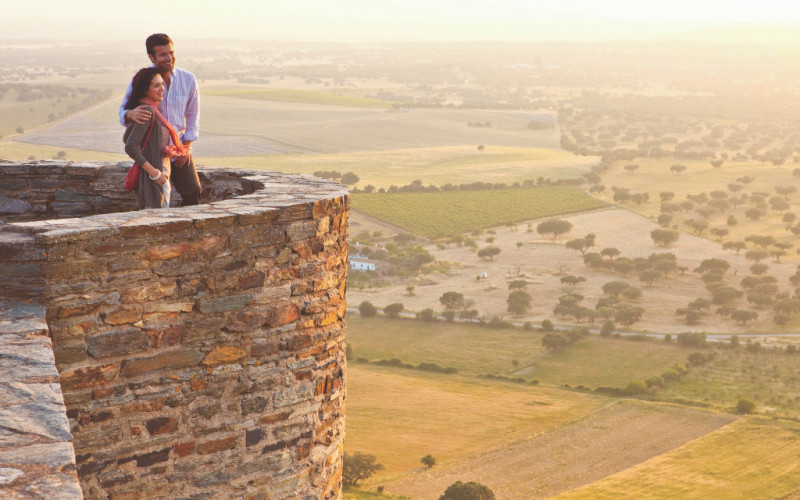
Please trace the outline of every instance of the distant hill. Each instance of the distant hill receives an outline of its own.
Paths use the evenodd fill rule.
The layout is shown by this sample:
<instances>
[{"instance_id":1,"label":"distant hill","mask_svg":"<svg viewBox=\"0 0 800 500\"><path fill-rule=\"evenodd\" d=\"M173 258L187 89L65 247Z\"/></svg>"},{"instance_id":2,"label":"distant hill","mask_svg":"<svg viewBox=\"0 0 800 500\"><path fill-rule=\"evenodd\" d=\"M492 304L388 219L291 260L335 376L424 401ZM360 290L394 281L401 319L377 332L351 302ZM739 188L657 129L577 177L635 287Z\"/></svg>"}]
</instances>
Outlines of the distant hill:
<instances>
[{"instance_id":1,"label":"distant hill","mask_svg":"<svg viewBox=\"0 0 800 500\"><path fill-rule=\"evenodd\" d=\"M788 48L800 48L800 27L768 26L729 26L689 31L673 35L674 39L723 43L753 43Z\"/></svg>"}]
</instances>

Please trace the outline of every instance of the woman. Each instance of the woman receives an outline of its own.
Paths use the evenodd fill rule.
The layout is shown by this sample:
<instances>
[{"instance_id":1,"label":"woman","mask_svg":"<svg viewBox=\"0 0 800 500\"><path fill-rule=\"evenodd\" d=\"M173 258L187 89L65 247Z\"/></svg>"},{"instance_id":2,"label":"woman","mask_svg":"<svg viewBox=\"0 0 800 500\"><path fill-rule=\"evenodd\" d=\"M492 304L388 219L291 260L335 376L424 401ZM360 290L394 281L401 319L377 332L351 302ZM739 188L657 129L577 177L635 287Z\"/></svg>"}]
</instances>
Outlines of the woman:
<instances>
[{"instance_id":1,"label":"woman","mask_svg":"<svg viewBox=\"0 0 800 500\"><path fill-rule=\"evenodd\" d=\"M177 133L158 110L158 104L163 100L165 88L163 79L155 67L140 69L133 78L131 95L125 105L125 109L133 109L142 104L147 105L150 112L150 119L144 124L130 123L123 137L126 153L138 164L142 171L136 191L140 209L147 208L169 208L171 186L169 182L170 174L170 157L183 155L186 151L178 137Z\"/></svg>"}]
</instances>

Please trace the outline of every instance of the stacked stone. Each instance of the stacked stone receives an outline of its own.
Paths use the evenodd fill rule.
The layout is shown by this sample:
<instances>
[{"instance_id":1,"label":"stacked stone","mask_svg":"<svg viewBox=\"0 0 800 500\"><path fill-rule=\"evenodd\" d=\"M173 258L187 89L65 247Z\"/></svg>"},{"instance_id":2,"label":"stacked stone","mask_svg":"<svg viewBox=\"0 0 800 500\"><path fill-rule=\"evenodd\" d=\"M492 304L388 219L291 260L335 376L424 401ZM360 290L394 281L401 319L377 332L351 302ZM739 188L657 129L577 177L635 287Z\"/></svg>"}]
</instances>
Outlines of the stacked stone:
<instances>
[{"instance_id":1,"label":"stacked stone","mask_svg":"<svg viewBox=\"0 0 800 500\"><path fill-rule=\"evenodd\" d=\"M217 196L251 192L235 198L189 208L118 213L54 221L6 224L0 230L7 238L5 248L44 255L37 275L17 287L20 293L31 293L35 278L44 277L43 301L72 431L80 481L87 498L334 498L340 495L344 405L344 328L348 194L341 185L305 176L208 169L200 175L212 186L219 177ZM10 249L0 267L0 280L21 281Z\"/></svg>"},{"instance_id":2,"label":"stacked stone","mask_svg":"<svg viewBox=\"0 0 800 500\"><path fill-rule=\"evenodd\" d=\"M0 302L0 498L9 499L37 498L52 500L74 500L82 498L75 467L75 457L51 345L41 307L23 303Z\"/></svg>"},{"instance_id":3,"label":"stacked stone","mask_svg":"<svg viewBox=\"0 0 800 500\"><path fill-rule=\"evenodd\" d=\"M13 163L0 163L0 218L7 222L79 217L94 214L109 213L137 209L136 201L131 194L121 189L128 164L106 164L87 162L76 163L47 161L27 164Z\"/></svg>"}]
</instances>

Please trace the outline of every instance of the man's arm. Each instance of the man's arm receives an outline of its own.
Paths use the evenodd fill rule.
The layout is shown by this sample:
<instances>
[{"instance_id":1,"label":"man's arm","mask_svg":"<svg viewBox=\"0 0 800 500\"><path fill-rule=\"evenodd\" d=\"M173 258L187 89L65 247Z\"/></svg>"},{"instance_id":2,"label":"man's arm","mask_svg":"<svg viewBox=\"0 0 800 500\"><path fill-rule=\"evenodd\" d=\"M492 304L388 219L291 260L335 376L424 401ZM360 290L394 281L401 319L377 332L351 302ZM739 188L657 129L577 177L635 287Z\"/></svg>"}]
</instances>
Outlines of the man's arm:
<instances>
[{"instance_id":1,"label":"man's arm","mask_svg":"<svg viewBox=\"0 0 800 500\"><path fill-rule=\"evenodd\" d=\"M126 126L131 122L142 124L146 123L150 117L150 113L144 105L138 107L130 110L125 109L125 105L130 97L132 90L132 80L128 85L118 112L119 114L119 119L122 126Z\"/></svg>"},{"instance_id":2,"label":"man's arm","mask_svg":"<svg viewBox=\"0 0 800 500\"><path fill-rule=\"evenodd\" d=\"M185 113L186 125L185 130L183 134L182 141L185 145L189 144L197 139L199 134L199 91L196 80L193 75L191 75L193 84L187 100Z\"/></svg>"}]
</instances>

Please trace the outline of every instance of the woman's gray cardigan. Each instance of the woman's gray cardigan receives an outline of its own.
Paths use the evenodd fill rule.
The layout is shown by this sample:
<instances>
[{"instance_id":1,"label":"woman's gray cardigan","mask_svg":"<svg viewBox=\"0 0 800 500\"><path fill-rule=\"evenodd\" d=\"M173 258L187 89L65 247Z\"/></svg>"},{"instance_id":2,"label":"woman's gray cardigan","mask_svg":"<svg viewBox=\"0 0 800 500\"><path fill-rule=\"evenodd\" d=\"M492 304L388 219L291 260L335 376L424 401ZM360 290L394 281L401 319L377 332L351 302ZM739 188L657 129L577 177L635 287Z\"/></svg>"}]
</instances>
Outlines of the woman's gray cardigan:
<instances>
[{"instance_id":1,"label":"woman's gray cardigan","mask_svg":"<svg viewBox=\"0 0 800 500\"><path fill-rule=\"evenodd\" d=\"M125 144L125 152L141 167L146 161L158 170L164 170L163 163L162 136L165 132L153 109L148 106L151 118L145 123L141 124L133 122L127 127L123 137ZM136 193L140 209L147 208L161 208L163 197L162 187L150 178L147 172L142 169ZM144 150L141 149L151 125L154 121L151 133Z\"/></svg>"}]
</instances>

